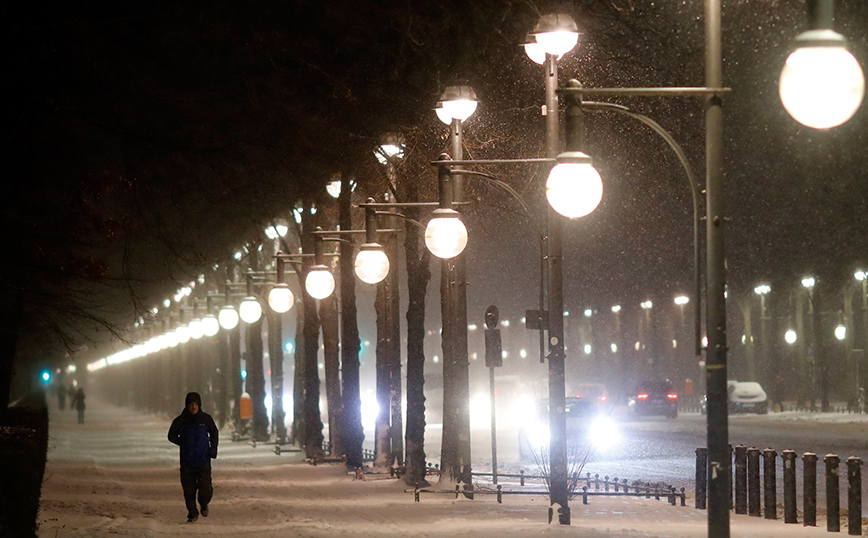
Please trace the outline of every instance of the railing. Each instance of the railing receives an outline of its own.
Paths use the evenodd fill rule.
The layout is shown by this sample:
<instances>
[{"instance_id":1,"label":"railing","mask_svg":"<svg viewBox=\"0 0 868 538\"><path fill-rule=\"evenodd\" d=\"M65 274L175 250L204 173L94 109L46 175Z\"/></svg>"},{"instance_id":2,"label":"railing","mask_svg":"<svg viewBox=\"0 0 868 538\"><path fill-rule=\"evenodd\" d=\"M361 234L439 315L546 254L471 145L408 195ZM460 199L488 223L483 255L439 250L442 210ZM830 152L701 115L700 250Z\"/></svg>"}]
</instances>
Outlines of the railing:
<instances>
[{"instance_id":1,"label":"railing","mask_svg":"<svg viewBox=\"0 0 868 538\"><path fill-rule=\"evenodd\" d=\"M761 452L758 448L738 445L733 449L734 497L733 506L736 514L745 514L756 517L764 515L766 519L777 519L777 452L769 447ZM827 454L824 458L825 469L827 532L840 532L840 487L839 474L840 458L834 454ZM861 471L862 460L855 456L847 458L848 514L848 534L853 535L862 535ZM802 457L803 465L803 525L816 527L817 507L817 454L807 451ZM780 454L783 464L784 523L798 523L797 508L796 452L792 450L783 450ZM706 509L707 467L707 448L696 448L696 509ZM760 479L760 458L763 463L762 483Z\"/></svg>"},{"instance_id":2,"label":"railing","mask_svg":"<svg viewBox=\"0 0 868 538\"><path fill-rule=\"evenodd\" d=\"M588 504L588 498L592 496L628 496L660 499L664 498L674 507L679 499L681 506L686 506L685 488L678 489L670 485L633 482L615 477L610 480L608 474L601 479L599 474L586 473L584 477L574 474L569 481L571 485L571 497L582 496L583 504ZM495 495L498 503L502 503L503 495L532 495L545 496L549 495L548 489L526 488L528 481L537 481L543 484L548 484L546 475L530 475L521 470L518 474L498 473L498 478L519 479L519 489L504 489L503 484L494 484L494 489L482 487L478 484L473 487L456 485L455 491L420 488L404 490L408 493L414 493L414 501L419 502L422 494L437 494L454 495L456 499L461 495L471 499L476 495ZM472 476L493 476L492 473L472 473Z\"/></svg>"}]
</instances>

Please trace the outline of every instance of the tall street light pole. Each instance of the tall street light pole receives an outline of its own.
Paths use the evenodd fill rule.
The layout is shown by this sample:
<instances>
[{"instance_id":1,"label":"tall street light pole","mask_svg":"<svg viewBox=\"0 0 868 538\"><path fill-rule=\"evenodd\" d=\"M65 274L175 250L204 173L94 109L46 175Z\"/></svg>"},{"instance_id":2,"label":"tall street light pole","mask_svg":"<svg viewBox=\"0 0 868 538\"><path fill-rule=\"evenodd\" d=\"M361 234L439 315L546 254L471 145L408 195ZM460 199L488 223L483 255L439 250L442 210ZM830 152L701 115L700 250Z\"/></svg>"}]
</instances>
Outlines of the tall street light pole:
<instances>
[{"instance_id":1,"label":"tall street light pole","mask_svg":"<svg viewBox=\"0 0 868 538\"><path fill-rule=\"evenodd\" d=\"M445 259L441 265L441 302L443 365L443 438L441 454L441 477L445 477L449 485L461 483L467 489L472 489L469 405L469 366L467 329L466 260L463 252ZM462 124L475 110L477 103L476 95L472 88L462 83L446 87L436 112L441 120L449 125L452 159L463 160L463 139ZM448 200L442 207L450 207L452 203L462 203L464 198L463 179L461 174L448 174L448 182L440 181L441 201ZM447 170L441 167L441 175ZM427 243L429 234L426 230Z\"/></svg>"},{"instance_id":2,"label":"tall street light pole","mask_svg":"<svg viewBox=\"0 0 868 538\"><path fill-rule=\"evenodd\" d=\"M722 94L716 93L705 96L706 148L707 312L707 333L708 343L706 361L708 477L708 538L729 538L730 487L731 465L728 444L727 373L726 309L725 298L725 262L724 235L726 221L724 199ZM705 0L705 87L710 88L722 88L721 18L721 0Z\"/></svg>"}]
</instances>

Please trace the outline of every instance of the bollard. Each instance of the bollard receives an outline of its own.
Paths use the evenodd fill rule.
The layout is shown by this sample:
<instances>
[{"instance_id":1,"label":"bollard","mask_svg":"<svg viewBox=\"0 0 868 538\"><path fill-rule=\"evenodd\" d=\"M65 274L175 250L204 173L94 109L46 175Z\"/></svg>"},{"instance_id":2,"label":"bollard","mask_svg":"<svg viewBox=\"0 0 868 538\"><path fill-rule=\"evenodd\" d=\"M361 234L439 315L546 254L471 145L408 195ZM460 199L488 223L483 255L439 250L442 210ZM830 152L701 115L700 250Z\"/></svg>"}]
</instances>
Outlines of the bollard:
<instances>
[{"instance_id":1,"label":"bollard","mask_svg":"<svg viewBox=\"0 0 868 538\"><path fill-rule=\"evenodd\" d=\"M414 500L415 502L419 502L420 500L420 493L418 487L414 489Z\"/></svg>"},{"instance_id":2,"label":"bollard","mask_svg":"<svg viewBox=\"0 0 868 538\"><path fill-rule=\"evenodd\" d=\"M735 514L747 514L747 471L746 454L747 448L743 445L737 445L734 450L735 458Z\"/></svg>"},{"instance_id":3,"label":"bollard","mask_svg":"<svg viewBox=\"0 0 868 538\"><path fill-rule=\"evenodd\" d=\"M789 449L782 451L781 455L783 462L783 477L784 509L785 523L797 523L796 488L796 453L792 450Z\"/></svg>"},{"instance_id":4,"label":"bollard","mask_svg":"<svg viewBox=\"0 0 868 538\"><path fill-rule=\"evenodd\" d=\"M618 478L616 477L614 477L613 482L614 486L614 490L616 493L619 492L619 487Z\"/></svg>"},{"instance_id":5,"label":"bollard","mask_svg":"<svg viewBox=\"0 0 868 538\"><path fill-rule=\"evenodd\" d=\"M804 497L803 503L804 509L804 526L816 526L816 470L818 458L816 454L809 452L805 452L802 457L803 461L804 475L803 479Z\"/></svg>"},{"instance_id":6,"label":"bollard","mask_svg":"<svg viewBox=\"0 0 868 538\"><path fill-rule=\"evenodd\" d=\"M604 477L604 483L605 491L608 492L609 490L609 476L607 475L605 476Z\"/></svg>"},{"instance_id":7,"label":"bollard","mask_svg":"<svg viewBox=\"0 0 868 538\"><path fill-rule=\"evenodd\" d=\"M594 477L595 477L594 482L594 489L597 491L601 490L600 489L600 487L599 474L595 474Z\"/></svg>"},{"instance_id":8,"label":"bollard","mask_svg":"<svg viewBox=\"0 0 868 538\"><path fill-rule=\"evenodd\" d=\"M858 457L852 456L847 459L848 477L848 534L853 535L861 535L861 519L862 509L861 486L861 472L862 460Z\"/></svg>"},{"instance_id":9,"label":"bollard","mask_svg":"<svg viewBox=\"0 0 868 538\"><path fill-rule=\"evenodd\" d=\"M686 505L686 495L685 491L686 491L684 487L683 486L680 490L681 507L685 507Z\"/></svg>"},{"instance_id":10,"label":"bollard","mask_svg":"<svg viewBox=\"0 0 868 538\"><path fill-rule=\"evenodd\" d=\"M520 470L520 485L523 486L525 485L525 477L524 470Z\"/></svg>"},{"instance_id":11,"label":"bollard","mask_svg":"<svg viewBox=\"0 0 868 538\"><path fill-rule=\"evenodd\" d=\"M761 516L760 489L760 478L759 451L756 447L747 448L747 463L748 485L748 515L757 517Z\"/></svg>"},{"instance_id":12,"label":"bollard","mask_svg":"<svg viewBox=\"0 0 868 538\"><path fill-rule=\"evenodd\" d=\"M839 457L834 454L827 454L824 459L826 470L826 491L827 513L827 532L840 532L840 509L839 486L839 478L838 469L840 461Z\"/></svg>"},{"instance_id":13,"label":"bollard","mask_svg":"<svg viewBox=\"0 0 868 538\"><path fill-rule=\"evenodd\" d=\"M707 448L696 448L695 452L696 456L695 481L695 509L706 509L707 479Z\"/></svg>"},{"instance_id":14,"label":"bollard","mask_svg":"<svg viewBox=\"0 0 868 538\"><path fill-rule=\"evenodd\" d=\"M498 484L497 487L497 502L502 504L502 485Z\"/></svg>"},{"instance_id":15,"label":"bollard","mask_svg":"<svg viewBox=\"0 0 868 538\"><path fill-rule=\"evenodd\" d=\"M628 481L627 479L623 479L622 484L624 493L628 493Z\"/></svg>"},{"instance_id":16,"label":"bollard","mask_svg":"<svg viewBox=\"0 0 868 538\"><path fill-rule=\"evenodd\" d=\"M768 448L763 451L763 472L764 494L764 510L766 519L776 519L776 460L777 454L775 450Z\"/></svg>"},{"instance_id":17,"label":"bollard","mask_svg":"<svg viewBox=\"0 0 868 538\"><path fill-rule=\"evenodd\" d=\"M587 505L588 503L588 496L587 494L588 488L587 486L583 486L582 490L583 492L582 496L583 498L583 504Z\"/></svg>"}]
</instances>

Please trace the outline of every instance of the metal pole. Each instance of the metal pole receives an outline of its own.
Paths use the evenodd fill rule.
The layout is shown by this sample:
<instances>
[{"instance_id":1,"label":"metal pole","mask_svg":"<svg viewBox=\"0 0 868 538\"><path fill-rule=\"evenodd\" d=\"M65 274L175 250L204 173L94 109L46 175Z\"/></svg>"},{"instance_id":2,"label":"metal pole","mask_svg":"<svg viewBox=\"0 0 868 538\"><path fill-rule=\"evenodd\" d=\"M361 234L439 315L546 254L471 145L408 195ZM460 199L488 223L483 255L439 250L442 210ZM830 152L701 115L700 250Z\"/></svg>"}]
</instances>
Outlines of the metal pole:
<instances>
[{"instance_id":1,"label":"metal pole","mask_svg":"<svg viewBox=\"0 0 868 538\"><path fill-rule=\"evenodd\" d=\"M827 454L824 459L826 471L825 473L826 481L827 532L840 532L840 503L839 480L839 468L840 458L834 454Z\"/></svg>"},{"instance_id":2,"label":"metal pole","mask_svg":"<svg viewBox=\"0 0 868 538\"><path fill-rule=\"evenodd\" d=\"M546 204L547 209L549 274L548 287L548 324L549 426L551 434L550 449L550 476L551 511L557 504L558 520L560 524L569 525L572 520L568 503L568 487L566 441L565 396L565 363L563 297L562 236L562 217ZM558 123L557 72L557 57L548 54L545 65L546 87L546 157L557 158L559 129Z\"/></svg>"},{"instance_id":3,"label":"metal pole","mask_svg":"<svg viewBox=\"0 0 868 538\"><path fill-rule=\"evenodd\" d=\"M862 500L861 489L862 485L861 476L861 472L862 460L858 457L852 456L847 459L848 487L848 535L861 535Z\"/></svg>"},{"instance_id":4,"label":"metal pole","mask_svg":"<svg viewBox=\"0 0 868 538\"><path fill-rule=\"evenodd\" d=\"M491 435L492 461L492 475L494 484L498 484L497 471L497 453L496 430L496 418L495 395L495 368L490 366L490 405Z\"/></svg>"},{"instance_id":5,"label":"metal pole","mask_svg":"<svg viewBox=\"0 0 868 538\"><path fill-rule=\"evenodd\" d=\"M776 490L776 460L777 454L775 450L768 448L763 451L763 479L764 513L766 519L776 519Z\"/></svg>"},{"instance_id":6,"label":"metal pole","mask_svg":"<svg viewBox=\"0 0 868 538\"><path fill-rule=\"evenodd\" d=\"M868 275L866 275L861 282L862 288L862 307L863 323L862 340L863 358L868 355ZM857 374L857 382L860 388L864 386Z\"/></svg>"},{"instance_id":7,"label":"metal pole","mask_svg":"<svg viewBox=\"0 0 868 538\"><path fill-rule=\"evenodd\" d=\"M457 423L458 431L458 461L463 482L472 490L471 459L471 439L469 412L469 362L467 324L466 254L463 252L453 259L454 269L454 294L449 295L454 298L454 322L453 333L454 343L456 384L455 388L457 400L460 404ZM453 159L463 159L463 133L460 120L453 120L451 136ZM464 202L463 176L455 173L452 177L452 201L458 203Z\"/></svg>"},{"instance_id":8,"label":"metal pole","mask_svg":"<svg viewBox=\"0 0 868 538\"><path fill-rule=\"evenodd\" d=\"M784 509L785 523L797 523L796 480L796 455L795 451L787 449L782 452L783 467L784 499Z\"/></svg>"},{"instance_id":9,"label":"metal pole","mask_svg":"<svg viewBox=\"0 0 868 538\"><path fill-rule=\"evenodd\" d=\"M708 538L729 538L730 480L731 474L728 441L728 418L726 385L727 373L727 348L726 331L724 227L726 223L724 200L722 98L720 93L706 97L706 131L707 253L707 330L708 345L706 363L707 409L707 442L709 455L708 506ZM706 87L722 88L721 17L721 0L705 0L705 71Z\"/></svg>"},{"instance_id":10,"label":"metal pole","mask_svg":"<svg viewBox=\"0 0 868 538\"><path fill-rule=\"evenodd\" d=\"M802 455L803 463L803 505L804 517L803 526L816 526L816 488L817 482L816 478L818 456L813 453L807 452Z\"/></svg>"}]
</instances>

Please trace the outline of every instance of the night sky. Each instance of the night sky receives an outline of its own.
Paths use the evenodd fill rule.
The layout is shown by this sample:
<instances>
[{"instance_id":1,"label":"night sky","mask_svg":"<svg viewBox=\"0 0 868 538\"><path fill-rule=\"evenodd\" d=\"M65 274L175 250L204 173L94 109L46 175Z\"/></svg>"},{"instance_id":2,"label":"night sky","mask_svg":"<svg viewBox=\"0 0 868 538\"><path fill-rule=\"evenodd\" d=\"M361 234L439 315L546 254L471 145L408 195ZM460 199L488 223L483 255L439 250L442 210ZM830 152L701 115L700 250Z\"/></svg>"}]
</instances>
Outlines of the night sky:
<instances>
[{"instance_id":1,"label":"night sky","mask_svg":"<svg viewBox=\"0 0 868 538\"><path fill-rule=\"evenodd\" d=\"M432 112L441 88L457 79L468 80L481 100L476 113L465 125L466 155L478 158L537 157L543 152L543 69L528 60L519 45L548 3L439 1L421 3L211 2L138 4L42 2L3 7L9 64L4 159L8 187L3 200L4 233L13 253L3 265L3 294L24 290L22 325L29 354L92 345L91 338L108 334L97 318L123 326L189 278L220 261L273 218L287 214L303 195L322 196L322 185L339 171L359 181L359 196L380 193L383 179L371 152L382 132L401 131L412 144L398 173L423 185L423 194L435 198L437 173L427 164L446 148L445 131ZM728 280L731 293L745 295L763 280L784 298L804 274L814 274L833 297L860 266L868 268L868 112L864 106L848 124L830 131L812 131L788 117L777 96L777 79L793 38L805 28L804 2L793 0L732 0L724 2L724 82L733 91L724 101ZM684 173L665 145L650 130L627 118L598 112L586 114L586 148L604 179L604 198L594 214L565 226L565 288L567 309L601 308L653 298L660 305L692 287L692 206ZM560 4L577 20L581 33L578 47L561 61L561 83L572 77L591 87L703 85L702 3L698 1L595 0ZM482 314L486 305L497 303L505 317L515 318L538 301L538 225L501 193L482 184L468 183L469 266L469 312ZM698 177L704 178L703 104L696 99L623 98L615 101L654 118L682 144ZM868 6L861 0L838 1L836 26L864 67L868 64ZM516 188L539 215L543 178L527 167L493 171ZM436 285L431 284L428 303L436 304Z\"/></svg>"}]
</instances>

